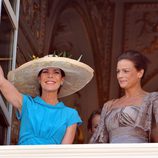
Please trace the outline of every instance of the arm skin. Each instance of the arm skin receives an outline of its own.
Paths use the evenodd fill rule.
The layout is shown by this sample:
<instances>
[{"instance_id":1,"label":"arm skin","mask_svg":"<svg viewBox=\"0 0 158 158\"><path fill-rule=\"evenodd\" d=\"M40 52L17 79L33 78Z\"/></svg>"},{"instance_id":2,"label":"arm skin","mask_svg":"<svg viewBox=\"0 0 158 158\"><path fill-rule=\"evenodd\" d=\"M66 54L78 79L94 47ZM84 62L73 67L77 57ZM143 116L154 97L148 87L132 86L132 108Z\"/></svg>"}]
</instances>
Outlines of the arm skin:
<instances>
[{"instance_id":1,"label":"arm skin","mask_svg":"<svg viewBox=\"0 0 158 158\"><path fill-rule=\"evenodd\" d=\"M2 93L8 102L11 103L14 107L19 109L20 111L22 104L22 94L8 81L4 76L3 70L2 69L0 65L0 89Z\"/></svg>"},{"instance_id":2,"label":"arm skin","mask_svg":"<svg viewBox=\"0 0 158 158\"><path fill-rule=\"evenodd\" d=\"M66 131L66 133L62 141L62 144L72 144L74 140L77 126L77 124L72 124L74 125L69 126Z\"/></svg>"}]
</instances>

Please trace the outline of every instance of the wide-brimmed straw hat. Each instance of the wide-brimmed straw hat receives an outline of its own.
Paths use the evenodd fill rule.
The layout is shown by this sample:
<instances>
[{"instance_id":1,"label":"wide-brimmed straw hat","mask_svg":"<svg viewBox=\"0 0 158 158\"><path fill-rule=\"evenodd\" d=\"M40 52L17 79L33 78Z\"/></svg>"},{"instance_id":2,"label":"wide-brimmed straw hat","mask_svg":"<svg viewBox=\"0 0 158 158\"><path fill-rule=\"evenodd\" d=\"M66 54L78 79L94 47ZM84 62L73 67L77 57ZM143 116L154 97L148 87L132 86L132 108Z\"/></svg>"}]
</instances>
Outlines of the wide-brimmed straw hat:
<instances>
[{"instance_id":1,"label":"wide-brimmed straw hat","mask_svg":"<svg viewBox=\"0 0 158 158\"><path fill-rule=\"evenodd\" d=\"M53 56L51 55L47 55L47 56L40 58L32 60L9 72L8 75L8 80L12 82L15 86L21 93L28 94L34 97L38 95L39 95L39 88L40 86L38 80L38 75L41 70L48 67L53 67L62 69L65 73L65 77L63 85L59 92L58 97L64 97L72 94L78 91L84 87L87 83L89 83L93 76L93 69L89 66L88 65L76 60L64 57Z\"/></svg>"}]
</instances>

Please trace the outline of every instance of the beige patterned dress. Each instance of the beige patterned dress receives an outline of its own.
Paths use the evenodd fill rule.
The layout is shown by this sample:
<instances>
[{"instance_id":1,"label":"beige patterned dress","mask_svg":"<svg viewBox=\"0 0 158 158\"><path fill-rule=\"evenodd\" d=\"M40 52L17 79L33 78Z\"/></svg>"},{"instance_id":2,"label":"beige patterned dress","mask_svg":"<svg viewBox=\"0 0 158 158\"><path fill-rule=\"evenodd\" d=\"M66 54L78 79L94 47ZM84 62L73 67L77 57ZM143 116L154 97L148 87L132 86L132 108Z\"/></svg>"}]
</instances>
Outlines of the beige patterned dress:
<instances>
[{"instance_id":1,"label":"beige patterned dress","mask_svg":"<svg viewBox=\"0 0 158 158\"><path fill-rule=\"evenodd\" d=\"M142 105L138 106L133 105L110 109L111 105L109 105L109 102L105 104L102 110L101 116L101 120L96 131L93 135L90 140L90 143L146 143L151 141L151 135L152 125L154 121L157 125L158 123L158 92L154 92L147 94L143 99Z\"/></svg>"}]
</instances>

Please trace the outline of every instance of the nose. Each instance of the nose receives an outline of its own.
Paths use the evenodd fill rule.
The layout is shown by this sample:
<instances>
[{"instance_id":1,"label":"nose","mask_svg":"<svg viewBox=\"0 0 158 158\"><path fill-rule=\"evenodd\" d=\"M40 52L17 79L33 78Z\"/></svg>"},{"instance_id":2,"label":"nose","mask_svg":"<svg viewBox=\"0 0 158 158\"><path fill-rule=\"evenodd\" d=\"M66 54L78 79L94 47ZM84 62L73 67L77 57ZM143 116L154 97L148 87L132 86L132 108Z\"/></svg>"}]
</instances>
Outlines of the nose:
<instances>
[{"instance_id":1,"label":"nose","mask_svg":"<svg viewBox=\"0 0 158 158\"><path fill-rule=\"evenodd\" d=\"M48 77L51 78L53 77L53 73L48 73Z\"/></svg>"},{"instance_id":2,"label":"nose","mask_svg":"<svg viewBox=\"0 0 158 158\"><path fill-rule=\"evenodd\" d=\"M120 78L124 75L123 74L120 70L117 74L117 78Z\"/></svg>"}]
</instances>

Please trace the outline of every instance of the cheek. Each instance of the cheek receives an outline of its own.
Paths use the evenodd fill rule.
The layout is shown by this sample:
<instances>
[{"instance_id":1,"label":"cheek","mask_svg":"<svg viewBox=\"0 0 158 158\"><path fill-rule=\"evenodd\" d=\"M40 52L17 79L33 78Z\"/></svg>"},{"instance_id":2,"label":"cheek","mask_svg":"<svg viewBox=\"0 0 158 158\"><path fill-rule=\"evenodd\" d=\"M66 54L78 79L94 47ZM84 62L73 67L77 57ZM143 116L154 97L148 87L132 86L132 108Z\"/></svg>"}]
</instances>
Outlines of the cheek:
<instances>
[{"instance_id":1,"label":"cheek","mask_svg":"<svg viewBox=\"0 0 158 158\"><path fill-rule=\"evenodd\" d=\"M134 76L135 78L135 73L131 73L133 72L123 75L129 80L133 79Z\"/></svg>"},{"instance_id":2,"label":"cheek","mask_svg":"<svg viewBox=\"0 0 158 158\"><path fill-rule=\"evenodd\" d=\"M133 75L129 76L128 80L130 84L136 84L138 81L139 83L139 79L140 80L136 74L131 74Z\"/></svg>"},{"instance_id":3,"label":"cheek","mask_svg":"<svg viewBox=\"0 0 158 158\"><path fill-rule=\"evenodd\" d=\"M138 79L138 73L134 72L132 73L131 73L129 77L130 77L131 81L132 80Z\"/></svg>"}]
</instances>

